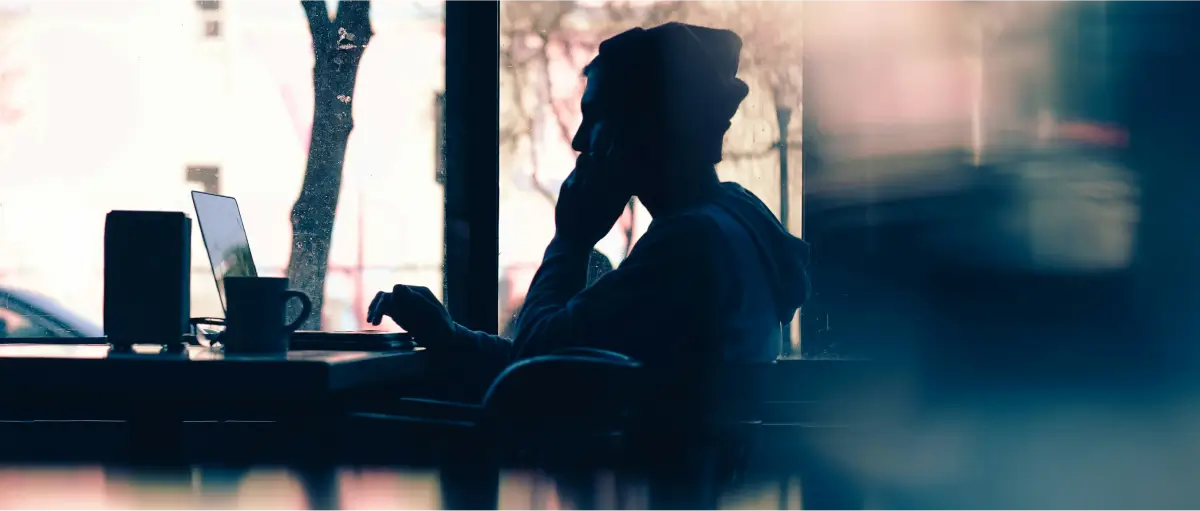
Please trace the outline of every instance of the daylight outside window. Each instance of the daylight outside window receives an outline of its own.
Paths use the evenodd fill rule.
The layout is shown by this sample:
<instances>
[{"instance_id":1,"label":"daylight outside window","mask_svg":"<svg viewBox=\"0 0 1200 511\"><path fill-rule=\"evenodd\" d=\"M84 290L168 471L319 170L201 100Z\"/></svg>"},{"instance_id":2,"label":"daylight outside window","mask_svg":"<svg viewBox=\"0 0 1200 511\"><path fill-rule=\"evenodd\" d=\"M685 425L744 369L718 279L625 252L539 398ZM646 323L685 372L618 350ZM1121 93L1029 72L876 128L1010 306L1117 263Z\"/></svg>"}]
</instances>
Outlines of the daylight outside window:
<instances>
[{"instance_id":1,"label":"daylight outside window","mask_svg":"<svg viewBox=\"0 0 1200 511\"><path fill-rule=\"evenodd\" d=\"M337 2L313 2L324 11L314 17L296 2L32 1L0 1L0 290L17 289L42 295L98 325L102 315L104 217L112 209L176 210L193 214L189 190L207 191L237 197L260 275L284 275L292 261L293 285L323 298L320 326L327 330L360 330L366 305L375 292L402 281L442 292L442 188L435 178L437 162L434 98L443 91L443 18L441 2L371 2L369 44L356 55L357 65L323 73L316 80L338 90L334 98L320 102L314 127L314 25L320 37L341 37L328 16L360 16L352 1L336 13L325 11ZM192 316L223 315L198 229L193 225ZM295 220L292 215L308 170L310 185ZM316 262L328 258L323 277ZM307 231L293 237L294 224ZM365 29L352 36L364 43ZM309 151L313 134L319 150Z\"/></svg>"}]
</instances>

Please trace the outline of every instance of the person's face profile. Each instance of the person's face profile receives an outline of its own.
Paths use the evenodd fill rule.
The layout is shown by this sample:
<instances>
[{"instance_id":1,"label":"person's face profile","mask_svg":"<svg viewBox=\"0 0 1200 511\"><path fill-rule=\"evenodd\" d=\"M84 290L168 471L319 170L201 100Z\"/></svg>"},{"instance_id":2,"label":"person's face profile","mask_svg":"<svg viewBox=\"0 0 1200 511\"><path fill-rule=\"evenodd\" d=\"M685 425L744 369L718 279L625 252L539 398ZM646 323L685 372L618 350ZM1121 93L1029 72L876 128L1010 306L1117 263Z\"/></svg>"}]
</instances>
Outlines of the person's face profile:
<instances>
[{"instance_id":1,"label":"person's face profile","mask_svg":"<svg viewBox=\"0 0 1200 511\"><path fill-rule=\"evenodd\" d=\"M601 165L610 182L619 183L621 188L635 188L645 155L638 138L639 129L622 109L629 107L623 102L621 91L613 89L614 85L611 75L601 71L602 66L589 66L585 72L586 84L581 100L582 122L572 142L572 148L584 155L607 161L620 160L618 165Z\"/></svg>"},{"instance_id":2,"label":"person's face profile","mask_svg":"<svg viewBox=\"0 0 1200 511\"><path fill-rule=\"evenodd\" d=\"M585 73L586 83L585 89L581 99L582 122L572 142L572 148L581 153L591 153L607 151L608 142L604 140L605 134L610 127L611 122L604 116L606 94L602 94L602 85L606 82L598 66L589 68Z\"/></svg>"}]
</instances>

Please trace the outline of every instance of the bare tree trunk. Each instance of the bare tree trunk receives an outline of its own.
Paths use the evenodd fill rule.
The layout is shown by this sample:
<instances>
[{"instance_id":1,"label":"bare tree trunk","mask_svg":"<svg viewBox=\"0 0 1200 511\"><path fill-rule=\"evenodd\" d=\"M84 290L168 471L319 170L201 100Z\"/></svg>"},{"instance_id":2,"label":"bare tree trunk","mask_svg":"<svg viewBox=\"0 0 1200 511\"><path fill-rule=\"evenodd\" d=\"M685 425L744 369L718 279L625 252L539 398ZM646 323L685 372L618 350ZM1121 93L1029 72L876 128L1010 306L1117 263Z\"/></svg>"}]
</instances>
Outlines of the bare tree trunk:
<instances>
[{"instance_id":1,"label":"bare tree trunk","mask_svg":"<svg viewBox=\"0 0 1200 511\"><path fill-rule=\"evenodd\" d=\"M343 167L349 136L353 128L352 101L359 63L372 34L369 17L370 1L339 2L336 17L331 20L324 1L302 1L313 42L314 60L313 79L315 104L307 164L301 192L292 209L292 245L287 273L292 287L308 294L312 301L312 314L302 328L320 330L324 291L334 220L340 193Z\"/></svg>"}]
</instances>

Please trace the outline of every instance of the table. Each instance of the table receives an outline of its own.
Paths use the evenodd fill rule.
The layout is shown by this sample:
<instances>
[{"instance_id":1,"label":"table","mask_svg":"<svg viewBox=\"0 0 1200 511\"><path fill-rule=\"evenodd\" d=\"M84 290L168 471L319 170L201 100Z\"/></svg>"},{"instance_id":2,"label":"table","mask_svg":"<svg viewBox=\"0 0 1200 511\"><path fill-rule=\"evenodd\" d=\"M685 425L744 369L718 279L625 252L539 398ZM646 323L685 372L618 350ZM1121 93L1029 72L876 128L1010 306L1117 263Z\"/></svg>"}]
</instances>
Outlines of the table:
<instances>
[{"instance_id":1,"label":"table","mask_svg":"<svg viewBox=\"0 0 1200 511\"><path fill-rule=\"evenodd\" d=\"M189 346L185 352L177 354L158 354L158 346L136 347L133 353L111 353L107 345L26 345L0 345L0 403L14 404L40 394L52 394L62 398L77 396L93 399L156 399L189 400L204 395L220 399L264 401L311 400L384 382L399 377L415 377L421 373L424 359L422 351L371 352L339 351L294 351L278 355L227 355L203 346Z\"/></svg>"},{"instance_id":2,"label":"table","mask_svg":"<svg viewBox=\"0 0 1200 511\"><path fill-rule=\"evenodd\" d=\"M127 422L137 445L130 448L157 456L183 450L184 421L264 421L285 422L312 435L330 435L332 426L344 413L347 394L396 379L417 378L425 368L423 351L369 352L341 351L295 351L278 355L227 355L203 346L189 346L184 353L165 354L156 346L136 347L132 353L112 353L107 345L74 345L0 344L0 420L115 420Z\"/></svg>"}]
</instances>

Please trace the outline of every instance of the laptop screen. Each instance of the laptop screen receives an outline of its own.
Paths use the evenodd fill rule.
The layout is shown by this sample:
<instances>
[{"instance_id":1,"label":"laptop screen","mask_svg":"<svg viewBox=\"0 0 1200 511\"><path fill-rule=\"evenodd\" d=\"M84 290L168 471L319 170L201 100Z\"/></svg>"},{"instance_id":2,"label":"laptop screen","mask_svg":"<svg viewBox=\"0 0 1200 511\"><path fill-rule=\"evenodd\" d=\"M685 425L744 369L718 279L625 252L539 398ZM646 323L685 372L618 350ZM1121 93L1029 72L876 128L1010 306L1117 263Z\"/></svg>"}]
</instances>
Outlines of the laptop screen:
<instances>
[{"instance_id":1,"label":"laptop screen","mask_svg":"<svg viewBox=\"0 0 1200 511\"><path fill-rule=\"evenodd\" d=\"M209 257L223 310L226 306L223 285L224 278L232 276L258 276L252 257L247 236L237 202L231 197L193 191L192 196L200 231Z\"/></svg>"}]
</instances>

